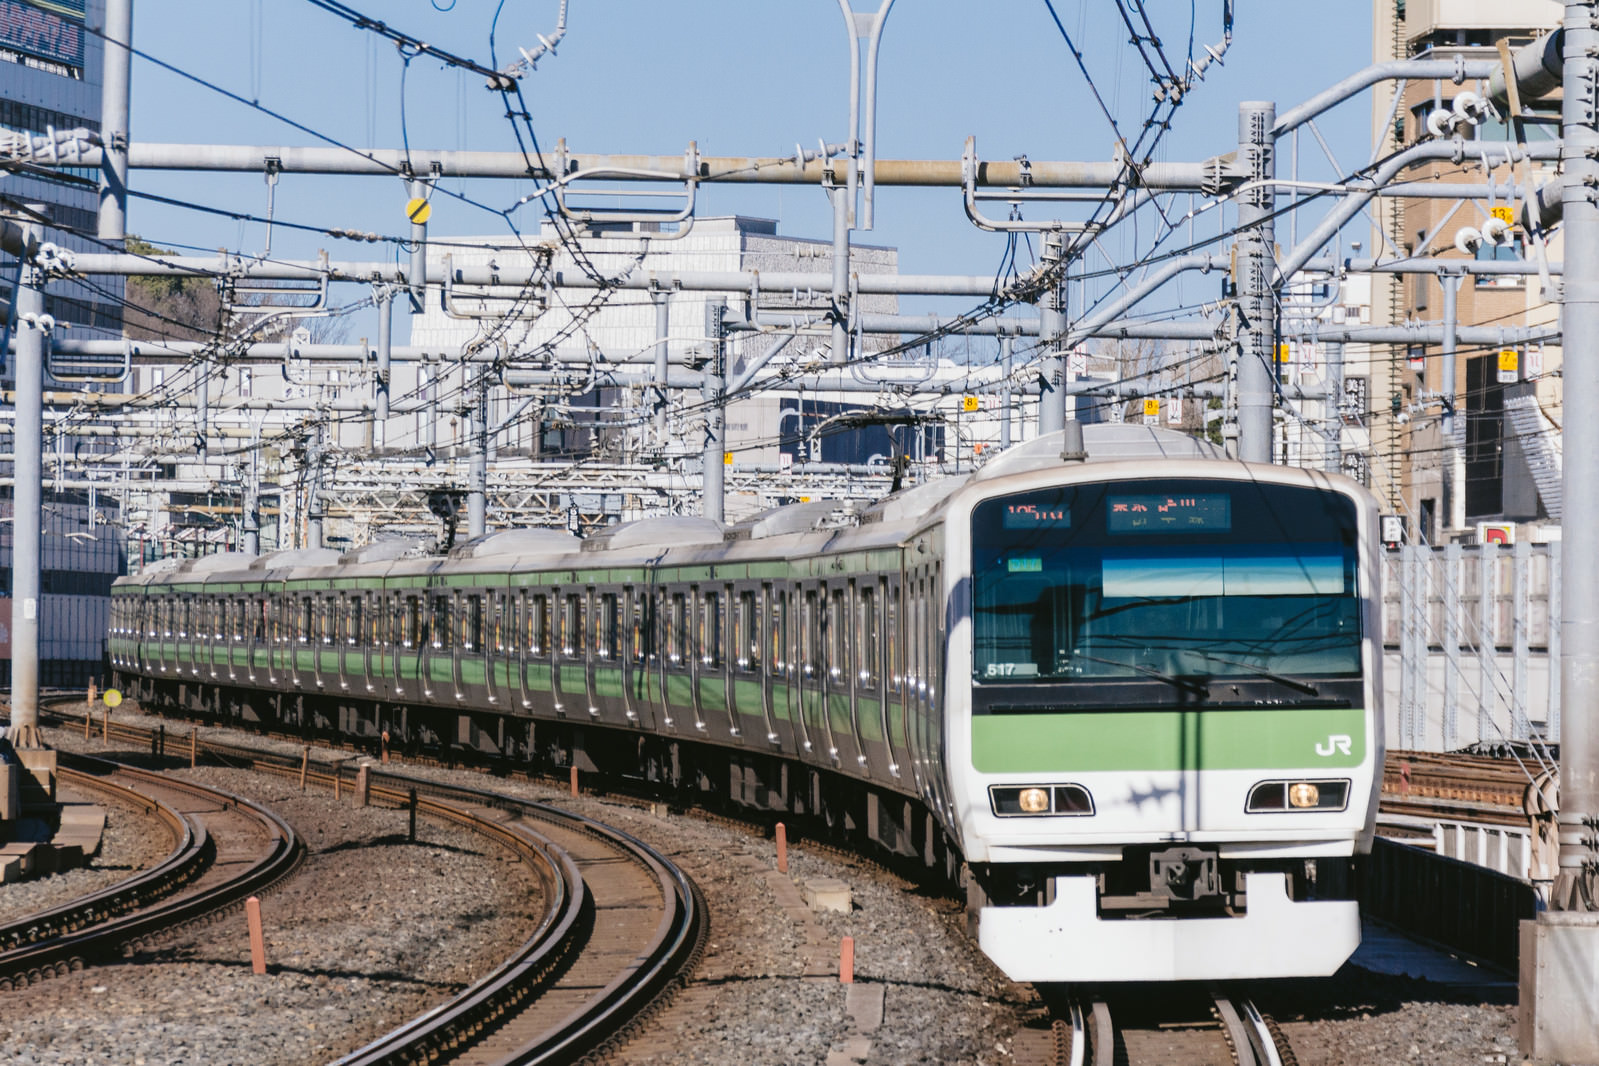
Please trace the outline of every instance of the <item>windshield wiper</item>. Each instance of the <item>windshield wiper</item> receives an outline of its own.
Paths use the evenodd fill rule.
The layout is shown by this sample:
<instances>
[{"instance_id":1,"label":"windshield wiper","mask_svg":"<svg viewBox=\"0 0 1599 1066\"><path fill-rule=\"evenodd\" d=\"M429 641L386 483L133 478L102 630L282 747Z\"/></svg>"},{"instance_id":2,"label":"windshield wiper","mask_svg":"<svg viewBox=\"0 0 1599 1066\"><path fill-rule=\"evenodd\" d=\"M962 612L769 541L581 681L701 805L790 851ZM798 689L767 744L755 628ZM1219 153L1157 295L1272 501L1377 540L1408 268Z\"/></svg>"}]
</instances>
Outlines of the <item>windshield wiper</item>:
<instances>
[{"instance_id":1,"label":"windshield wiper","mask_svg":"<svg viewBox=\"0 0 1599 1066\"><path fill-rule=\"evenodd\" d=\"M1209 687L1200 682L1167 673L1140 664L1090 655L1079 652L1073 652L1072 657L1103 664L1126 668L1146 677L1161 681L1190 692L1202 698L1209 697Z\"/></svg>"},{"instance_id":2,"label":"windshield wiper","mask_svg":"<svg viewBox=\"0 0 1599 1066\"><path fill-rule=\"evenodd\" d=\"M1239 668L1260 679L1269 680L1311 696L1320 696L1319 688L1313 684L1271 672L1255 665L1238 661L1222 658L1198 649L1191 649L1209 661Z\"/></svg>"}]
</instances>

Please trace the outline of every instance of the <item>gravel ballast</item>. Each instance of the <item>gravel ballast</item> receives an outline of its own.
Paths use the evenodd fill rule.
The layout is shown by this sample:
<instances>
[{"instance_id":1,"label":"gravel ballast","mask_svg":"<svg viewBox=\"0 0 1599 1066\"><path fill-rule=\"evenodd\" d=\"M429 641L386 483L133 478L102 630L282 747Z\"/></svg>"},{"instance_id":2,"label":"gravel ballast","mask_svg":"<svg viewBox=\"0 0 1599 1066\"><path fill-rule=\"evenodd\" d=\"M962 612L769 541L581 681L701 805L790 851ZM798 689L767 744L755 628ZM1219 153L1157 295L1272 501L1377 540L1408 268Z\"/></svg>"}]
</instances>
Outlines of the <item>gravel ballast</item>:
<instances>
[{"instance_id":1,"label":"gravel ballast","mask_svg":"<svg viewBox=\"0 0 1599 1066\"><path fill-rule=\"evenodd\" d=\"M249 980L242 915L136 960L10 994L0 1015L0 1060L23 1062L307 1062L331 1060L420 1010L501 957L517 933L487 931L529 891L517 865L471 851L472 844L422 822L418 847L404 846L404 812L361 810L269 777L249 789L232 776L217 782L275 808L312 839L314 863L265 901L274 974L265 982ZM694 818L661 816L631 804L486 775L395 763L388 769L551 802L611 823L652 843L695 878L713 916L705 956L696 976L606 1060L619 1064L982 1063L1034 1062L1047 1023L1031 988L1006 981L964 935L961 908L867 864L813 849L791 828L789 889L773 881L774 844L751 830ZM1380 1063L1515 1064L1513 1006L1502 997L1346 967L1331 981L1290 982L1255 991L1258 1002L1282 1021L1303 1066ZM853 937L856 982L883 989L882 1023L863 1031L836 976L838 941ZM814 876L848 883L855 903L849 913L794 913L784 900ZM205 735L298 754L301 745L205 728ZM459 945L487 941L467 971L440 971ZM123 971L159 972L159 977L123 982ZM124 709L115 717L147 725L155 721ZM347 752L313 751L313 760L349 756Z\"/></svg>"}]
</instances>

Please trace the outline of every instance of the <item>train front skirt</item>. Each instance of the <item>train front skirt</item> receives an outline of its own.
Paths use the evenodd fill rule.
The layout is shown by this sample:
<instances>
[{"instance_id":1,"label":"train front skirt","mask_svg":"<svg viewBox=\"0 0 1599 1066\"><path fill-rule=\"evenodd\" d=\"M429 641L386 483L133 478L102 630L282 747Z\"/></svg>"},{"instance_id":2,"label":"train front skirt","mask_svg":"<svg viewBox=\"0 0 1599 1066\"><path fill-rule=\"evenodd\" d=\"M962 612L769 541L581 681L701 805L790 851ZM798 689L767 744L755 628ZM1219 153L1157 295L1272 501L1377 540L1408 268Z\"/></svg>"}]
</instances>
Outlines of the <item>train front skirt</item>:
<instances>
[{"instance_id":1,"label":"train front skirt","mask_svg":"<svg viewBox=\"0 0 1599 1066\"><path fill-rule=\"evenodd\" d=\"M1097 913L1097 889L1094 877L1055 877L1055 899L1044 907L985 907L980 910L979 941L982 949L1012 980L1033 982L1222 980L1332 975L1354 952L1361 940L1358 906L1354 901L1294 901L1288 896L1286 874L1269 872L1246 873L1247 912L1244 916L1194 919L1101 919Z\"/></svg>"}]
</instances>

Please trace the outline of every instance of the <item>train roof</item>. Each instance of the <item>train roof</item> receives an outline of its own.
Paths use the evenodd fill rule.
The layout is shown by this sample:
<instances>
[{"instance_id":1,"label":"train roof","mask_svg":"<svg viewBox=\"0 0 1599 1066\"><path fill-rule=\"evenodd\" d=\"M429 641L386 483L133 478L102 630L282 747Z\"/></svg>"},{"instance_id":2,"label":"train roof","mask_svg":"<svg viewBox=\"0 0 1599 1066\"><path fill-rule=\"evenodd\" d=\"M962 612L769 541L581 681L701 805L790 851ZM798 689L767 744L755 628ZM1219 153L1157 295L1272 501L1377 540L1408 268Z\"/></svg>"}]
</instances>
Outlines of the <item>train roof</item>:
<instances>
[{"instance_id":1,"label":"train roof","mask_svg":"<svg viewBox=\"0 0 1599 1066\"><path fill-rule=\"evenodd\" d=\"M596 566L675 565L778 557L797 558L833 551L862 550L894 544L927 524L961 489L1064 465L1065 432L1054 432L1006 450L973 473L936 478L865 505L849 500L811 501L774 508L731 525L695 516L657 516L612 526L581 540L560 530L539 528L496 531L460 544L444 556L427 554L419 542L402 539L382 540L342 555L327 549L282 550L257 558L234 553L191 560L160 561L124 583L142 584L309 579L542 570L578 570ZM1227 459L1222 449L1205 440L1159 426L1124 424L1083 424L1084 462Z\"/></svg>"}]
</instances>

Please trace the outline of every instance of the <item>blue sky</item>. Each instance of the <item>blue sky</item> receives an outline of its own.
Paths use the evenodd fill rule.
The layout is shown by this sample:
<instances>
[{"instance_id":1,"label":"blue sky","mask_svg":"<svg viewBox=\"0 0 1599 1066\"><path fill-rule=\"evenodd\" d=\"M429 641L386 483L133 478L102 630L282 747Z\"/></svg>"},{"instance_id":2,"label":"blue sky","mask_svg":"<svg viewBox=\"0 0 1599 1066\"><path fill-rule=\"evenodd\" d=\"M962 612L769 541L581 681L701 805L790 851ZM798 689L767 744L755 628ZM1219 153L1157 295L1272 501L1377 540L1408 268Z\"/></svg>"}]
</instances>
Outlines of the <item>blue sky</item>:
<instances>
[{"instance_id":1,"label":"blue sky","mask_svg":"<svg viewBox=\"0 0 1599 1066\"><path fill-rule=\"evenodd\" d=\"M564 136L575 151L679 154L692 139L706 155L779 155L848 136L847 39L835 0L571 0L567 38L523 83L536 131L546 150ZM301 0L136 0L135 47L354 146L399 147L403 69L405 134L413 146L509 150L515 147L500 98L479 79L420 56L406 70L395 47ZM898 0L883 38L878 126L880 158L956 158L972 134L984 159L1108 160L1114 139L1043 0ZM1232 150L1240 99L1269 99L1288 107L1370 62L1369 6L1239 0L1232 48L1178 112L1156 158L1192 161ZM898 246L903 272L989 274L997 267L1005 240L965 221L956 190L884 190L878 195L876 232L855 234L857 242ZM271 144L312 143L305 134L136 58L131 136L136 140ZM1147 75L1111 0L1055 0L1054 9L1079 46L1105 101L1130 133L1149 104ZM292 222L401 233L406 192L398 179L288 176L277 190L277 214ZM351 5L438 46L487 63L489 28L498 0L367 0ZM701 191L701 211L776 217L782 233L827 238L830 228L824 195L814 188L712 188ZM262 227L134 201L129 228L158 243L259 252ZM134 174L133 188L235 210L264 213L267 189L260 175L143 174ZM501 65L554 28L558 0L506 0L498 29ZM1321 129L1346 167L1364 162L1369 150L1369 103L1361 97L1322 121ZM493 214L439 197L433 216L434 233L501 234L505 224ZM278 230L273 255L307 258L325 246L336 258L371 259L393 252ZM1190 5L1150 0L1151 15L1174 62L1187 52ZM1195 45L1220 38L1221 0L1195 0ZM529 187L509 181L464 186L474 199L506 207ZM1306 167L1319 150L1301 145Z\"/></svg>"}]
</instances>

